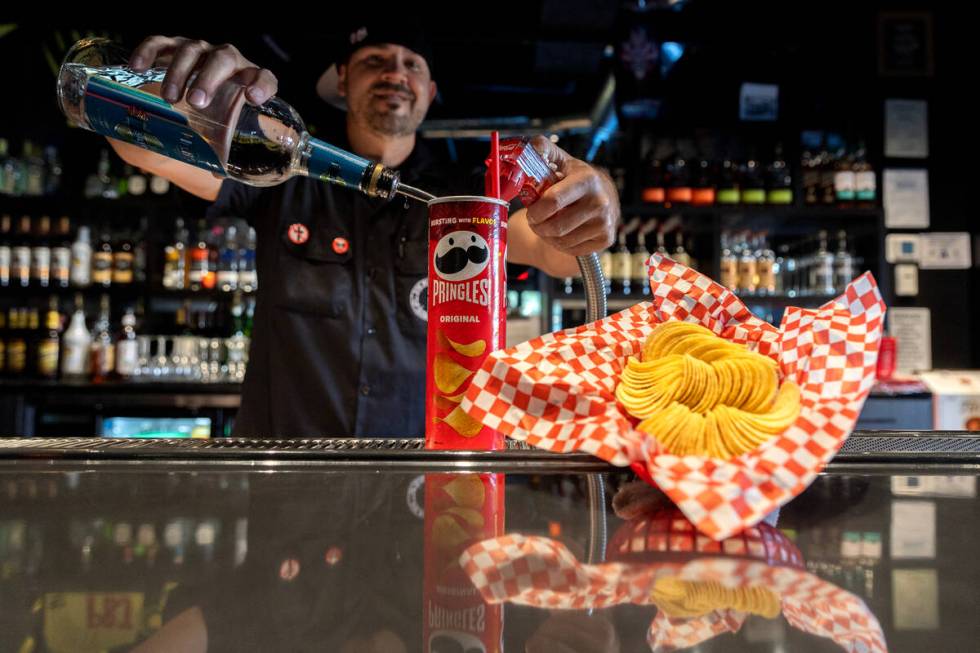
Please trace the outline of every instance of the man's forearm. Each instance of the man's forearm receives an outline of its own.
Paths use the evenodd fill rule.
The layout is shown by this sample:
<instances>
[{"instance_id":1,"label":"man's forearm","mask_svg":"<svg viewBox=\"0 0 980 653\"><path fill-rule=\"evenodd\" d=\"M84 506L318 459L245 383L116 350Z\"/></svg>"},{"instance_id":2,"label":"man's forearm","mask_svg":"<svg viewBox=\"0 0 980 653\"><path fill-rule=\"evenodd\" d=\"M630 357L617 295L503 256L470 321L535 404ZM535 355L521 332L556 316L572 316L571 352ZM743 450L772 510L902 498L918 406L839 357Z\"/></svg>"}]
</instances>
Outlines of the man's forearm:
<instances>
[{"instance_id":1,"label":"man's forearm","mask_svg":"<svg viewBox=\"0 0 980 653\"><path fill-rule=\"evenodd\" d=\"M520 209L513 214L509 220L508 249L508 262L533 266L556 278L575 277L580 275L579 267L574 256L560 251L550 245L528 228L526 217L526 209Z\"/></svg>"}]
</instances>

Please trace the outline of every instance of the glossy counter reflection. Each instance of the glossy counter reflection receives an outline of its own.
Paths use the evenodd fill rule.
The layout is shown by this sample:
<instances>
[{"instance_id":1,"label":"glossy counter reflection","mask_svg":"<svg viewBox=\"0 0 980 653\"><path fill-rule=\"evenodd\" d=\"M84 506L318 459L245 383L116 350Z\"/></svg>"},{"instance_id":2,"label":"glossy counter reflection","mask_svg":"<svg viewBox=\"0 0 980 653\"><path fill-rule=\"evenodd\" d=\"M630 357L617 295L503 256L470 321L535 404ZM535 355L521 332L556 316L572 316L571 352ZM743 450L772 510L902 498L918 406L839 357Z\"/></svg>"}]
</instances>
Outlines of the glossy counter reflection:
<instances>
[{"instance_id":1,"label":"glossy counter reflection","mask_svg":"<svg viewBox=\"0 0 980 653\"><path fill-rule=\"evenodd\" d=\"M774 527L762 525L719 544L705 539L657 493L624 474L608 476L606 503L609 538L606 560L586 564L590 548L586 475L575 474L420 474L391 470L383 472L315 471L145 471L138 465L103 465L98 472L68 463L29 470L23 465L0 466L0 651L296 651L476 653L498 651L878 651L972 650L979 635L975 608L980 569L974 550L980 531L975 503L976 476L826 475L780 513Z\"/></svg>"}]
</instances>

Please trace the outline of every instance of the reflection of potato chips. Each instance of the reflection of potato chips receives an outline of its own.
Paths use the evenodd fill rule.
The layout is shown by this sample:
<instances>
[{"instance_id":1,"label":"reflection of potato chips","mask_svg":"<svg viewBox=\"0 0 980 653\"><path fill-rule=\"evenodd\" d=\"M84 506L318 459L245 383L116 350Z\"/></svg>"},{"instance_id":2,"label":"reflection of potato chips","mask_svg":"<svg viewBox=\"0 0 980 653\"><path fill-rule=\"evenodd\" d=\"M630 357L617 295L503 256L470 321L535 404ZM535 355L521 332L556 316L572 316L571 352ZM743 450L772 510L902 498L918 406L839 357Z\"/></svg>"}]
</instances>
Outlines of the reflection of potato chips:
<instances>
[{"instance_id":1,"label":"reflection of potato chips","mask_svg":"<svg viewBox=\"0 0 980 653\"><path fill-rule=\"evenodd\" d=\"M445 513L454 515L462 519L471 530L482 530L485 525L485 520L482 514L475 509L456 506L447 509Z\"/></svg>"},{"instance_id":2,"label":"reflection of potato chips","mask_svg":"<svg viewBox=\"0 0 980 653\"><path fill-rule=\"evenodd\" d=\"M434 371L434 378L436 386L443 394L447 395L455 393L461 386L473 373L472 372L456 362L446 354L440 353L435 356Z\"/></svg>"},{"instance_id":3,"label":"reflection of potato chips","mask_svg":"<svg viewBox=\"0 0 980 653\"><path fill-rule=\"evenodd\" d=\"M462 526L457 519L450 515L440 515L434 519L432 526L432 537L435 544L439 549L451 551L461 546L471 539L471 537Z\"/></svg>"},{"instance_id":4,"label":"reflection of potato chips","mask_svg":"<svg viewBox=\"0 0 980 653\"><path fill-rule=\"evenodd\" d=\"M672 576L658 579L651 593L651 600L668 616L674 618L688 618L699 617L716 610L732 609L772 619L777 617L781 612L781 603L779 595L774 591L762 586L729 588L716 581L685 581Z\"/></svg>"},{"instance_id":5,"label":"reflection of potato chips","mask_svg":"<svg viewBox=\"0 0 980 653\"><path fill-rule=\"evenodd\" d=\"M751 451L795 422L799 412L800 390L792 381L779 385L777 364L772 359L725 340L699 324L674 321L661 324L655 328L643 345L643 361L630 356L616 389L616 397L630 415L642 420L637 429L656 437L666 450L678 455L705 455L726 459Z\"/></svg>"},{"instance_id":6,"label":"reflection of potato chips","mask_svg":"<svg viewBox=\"0 0 980 653\"><path fill-rule=\"evenodd\" d=\"M476 436L483 428L483 424L475 420L462 410L461 406L456 406L442 421L451 427L460 435L468 438Z\"/></svg>"},{"instance_id":7,"label":"reflection of potato chips","mask_svg":"<svg viewBox=\"0 0 980 653\"><path fill-rule=\"evenodd\" d=\"M481 479L475 475L460 476L443 486L443 490L450 496L456 505L477 510L483 507L485 500L485 488Z\"/></svg>"}]
</instances>

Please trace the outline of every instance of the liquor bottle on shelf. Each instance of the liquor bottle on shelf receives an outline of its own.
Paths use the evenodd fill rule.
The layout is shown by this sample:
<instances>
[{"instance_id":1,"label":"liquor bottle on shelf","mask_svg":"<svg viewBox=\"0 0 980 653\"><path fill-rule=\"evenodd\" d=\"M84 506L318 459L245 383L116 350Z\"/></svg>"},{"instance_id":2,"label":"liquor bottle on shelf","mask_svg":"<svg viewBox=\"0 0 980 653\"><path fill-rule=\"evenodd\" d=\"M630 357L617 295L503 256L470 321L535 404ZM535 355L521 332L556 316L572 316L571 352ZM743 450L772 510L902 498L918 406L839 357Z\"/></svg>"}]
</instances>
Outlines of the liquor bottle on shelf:
<instances>
[{"instance_id":1,"label":"liquor bottle on shelf","mask_svg":"<svg viewBox=\"0 0 980 653\"><path fill-rule=\"evenodd\" d=\"M9 214L0 215L0 288L5 288L9 286L11 282L12 262L12 219Z\"/></svg>"},{"instance_id":2,"label":"liquor bottle on shelf","mask_svg":"<svg viewBox=\"0 0 980 653\"><path fill-rule=\"evenodd\" d=\"M748 205L763 205L766 201L766 191L762 167L754 155L744 162L741 168L741 203Z\"/></svg>"},{"instance_id":3,"label":"liquor bottle on shelf","mask_svg":"<svg viewBox=\"0 0 980 653\"><path fill-rule=\"evenodd\" d=\"M47 146L44 151L44 164L45 168L44 191L44 195L53 196L57 194L60 190L63 173L63 169L58 151L55 146Z\"/></svg>"},{"instance_id":4,"label":"liquor bottle on shelf","mask_svg":"<svg viewBox=\"0 0 980 653\"><path fill-rule=\"evenodd\" d=\"M92 265L91 280L93 284L104 288L108 288L112 285L113 271L113 251L109 229L108 225L103 224L101 228L98 246L93 252L92 259Z\"/></svg>"},{"instance_id":5,"label":"liquor bottle on shelf","mask_svg":"<svg viewBox=\"0 0 980 653\"><path fill-rule=\"evenodd\" d=\"M91 347L91 336L85 324L84 304L82 294L76 294L74 302L75 308L68 328L64 334L62 341L61 372L63 377L80 378L87 377L91 369L90 351Z\"/></svg>"},{"instance_id":6,"label":"liquor bottle on shelf","mask_svg":"<svg viewBox=\"0 0 980 653\"><path fill-rule=\"evenodd\" d=\"M716 196L716 203L726 205L736 205L742 203L742 198L738 165L734 160L727 158L722 163L719 175Z\"/></svg>"},{"instance_id":7,"label":"liquor bottle on shelf","mask_svg":"<svg viewBox=\"0 0 980 653\"><path fill-rule=\"evenodd\" d=\"M796 297L800 294L798 262L794 252L789 244L784 244L780 246L780 255L781 261L779 273L779 283L781 292L792 298Z\"/></svg>"},{"instance_id":8,"label":"liquor bottle on shelf","mask_svg":"<svg viewBox=\"0 0 980 653\"><path fill-rule=\"evenodd\" d=\"M645 169L645 176L641 191L641 198L643 202L658 205L663 204L666 200L665 172L664 171L663 162L659 159L656 149L651 150Z\"/></svg>"},{"instance_id":9,"label":"liquor bottle on shelf","mask_svg":"<svg viewBox=\"0 0 980 653\"><path fill-rule=\"evenodd\" d=\"M26 334L27 318L22 309L11 307L8 311L6 345L6 372L9 377L20 377L25 375L27 371L27 345Z\"/></svg>"},{"instance_id":10,"label":"liquor bottle on shelf","mask_svg":"<svg viewBox=\"0 0 980 653\"><path fill-rule=\"evenodd\" d=\"M647 247L646 236L656 225L656 220L651 220L641 226L637 231L637 244L632 254L632 275L631 288L636 290L639 294L648 295L650 291L648 262L650 257L650 253Z\"/></svg>"},{"instance_id":11,"label":"liquor bottle on shelf","mask_svg":"<svg viewBox=\"0 0 980 653\"><path fill-rule=\"evenodd\" d=\"M775 253L769 246L767 235L764 233L757 235L758 246L757 251L757 283L756 292L760 295L772 295L776 293L778 270Z\"/></svg>"},{"instance_id":12,"label":"liquor bottle on shelf","mask_svg":"<svg viewBox=\"0 0 980 653\"><path fill-rule=\"evenodd\" d=\"M783 155L783 148L781 143L776 144L773 161L769 165L767 171L767 202L772 205L793 205L793 184L792 175Z\"/></svg>"},{"instance_id":13,"label":"liquor bottle on shelf","mask_svg":"<svg viewBox=\"0 0 980 653\"><path fill-rule=\"evenodd\" d=\"M19 226L12 252L12 267L13 285L27 288L30 284L32 252L32 239L31 220L29 216L21 216Z\"/></svg>"},{"instance_id":14,"label":"liquor bottle on shelf","mask_svg":"<svg viewBox=\"0 0 980 653\"><path fill-rule=\"evenodd\" d=\"M634 219L620 228L616 248L612 255L612 285L613 291L625 295L629 295L631 291L632 263L630 252L627 246L627 237L634 227L638 219Z\"/></svg>"},{"instance_id":15,"label":"liquor bottle on shelf","mask_svg":"<svg viewBox=\"0 0 980 653\"><path fill-rule=\"evenodd\" d=\"M693 176L693 186L691 200L691 204L695 206L710 206L715 204L716 200L716 191L711 162L706 159L700 159L697 163Z\"/></svg>"},{"instance_id":16,"label":"liquor bottle on shelf","mask_svg":"<svg viewBox=\"0 0 980 653\"><path fill-rule=\"evenodd\" d=\"M26 173L24 194L31 197L38 197L43 195L45 179L44 172L44 162L40 151L32 141L25 141L23 145L23 159Z\"/></svg>"},{"instance_id":17,"label":"liquor bottle on shelf","mask_svg":"<svg viewBox=\"0 0 980 653\"><path fill-rule=\"evenodd\" d=\"M66 216L61 216L58 221L58 225L51 249L51 279L52 285L61 288L67 288L70 284L71 262L71 230L70 219Z\"/></svg>"},{"instance_id":18,"label":"liquor bottle on shelf","mask_svg":"<svg viewBox=\"0 0 980 653\"><path fill-rule=\"evenodd\" d=\"M210 230L207 241L208 247L208 269L203 279L202 284L203 288L207 290L213 290L217 288L217 274L220 264L220 251L224 242L224 228L219 225L215 225Z\"/></svg>"},{"instance_id":19,"label":"liquor bottle on shelf","mask_svg":"<svg viewBox=\"0 0 980 653\"><path fill-rule=\"evenodd\" d=\"M188 252L187 274L188 282L187 287L194 292L202 290L209 273L210 255L208 242L209 234L204 220L200 220L198 224L197 237L193 245Z\"/></svg>"},{"instance_id":20,"label":"liquor bottle on shelf","mask_svg":"<svg viewBox=\"0 0 980 653\"><path fill-rule=\"evenodd\" d=\"M41 288L46 288L50 287L51 265L51 245L50 241L51 231L51 220L49 216L45 215L40 217L37 224L37 233L32 245L31 262L31 276L33 284Z\"/></svg>"},{"instance_id":21,"label":"liquor bottle on shelf","mask_svg":"<svg viewBox=\"0 0 980 653\"><path fill-rule=\"evenodd\" d=\"M112 185L112 181L109 175L110 167L110 159L109 151L103 148L100 152L99 160L95 172L87 177L84 188L84 195L86 199L99 198L110 198L114 197L117 191Z\"/></svg>"},{"instance_id":22,"label":"liquor bottle on shelf","mask_svg":"<svg viewBox=\"0 0 980 653\"><path fill-rule=\"evenodd\" d=\"M853 279L855 275L855 269L853 255L848 251L847 238L847 234L845 230L840 230L837 235L838 237L838 248L834 258L834 277L833 286L837 292L843 291L846 287Z\"/></svg>"},{"instance_id":23,"label":"liquor bottle on shelf","mask_svg":"<svg viewBox=\"0 0 980 653\"><path fill-rule=\"evenodd\" d=\"M143 196L146 192L148 187L148 181L146 177L141 171L137 170L130 165L126 165L124 169L124 174L127 181L127 190L128 194L137 197Z\"/></svg>"},{"instance_id":24,"label":"liquor bottle on shelf","mask_svg":"<svg viewBox=\"0 0 980 653\"><path fill-rule=\"evenodd\" d=\"M835 291L834 279L835 257L828 249L828 232L822 229L818 234L818 248L813 258L810 277L811 282L809 292L820 295L833 295Z\"/></svg>"},{"instance_id":25,"label":"liquor bottle on shelf","mask_svg":"<svg viewBox=\"0 0 980 653\"><path fill-rule=\"evenodd\" d=\"M26 375L32 377L37 377L38 373L38 369L37 365L39 361L38 350L44 335L39 310L34 307L25 310L27 313L26 351L27 357Z\"/></svg>"},{"instance_id":26,"label":"liquor bottle on shelf","mask_svg":"<svg viewBox=\"0 0 980 653\"><path fill-rule=\"evenodd\" d=\"M867 160L867 151L865 143L860 141L854 156L853 168L855 179L855 198L857 207L867 209L876 207L877 201L877 184L875 171Z\"/></svg>"},{"instance_id":27,"label":"liquor bottle on shelf","mask_svg":"<svg viewBox=\"0 0 980 653\"><path fill-rule=\"evenodd\" d=\"M0 379L6 375L6 364L7 327L7 315L5 311L0 310Z\"/></svg>"},{"instance_id":28,"label":"liquor bottle on shelf","mask_svg":"<svg viewBox=\"0 0 980 653\"><path fill-rule=\"evenodd\" d=\"M843 143L842 139L837 133L827 133L823 148L819 154L820 184L819 196L821 205L832 206L836 204L836 190L835 183L837 163L836 155L841 150Z\"/></svg>"},{"instance_id":29,"label":"liquor bottle on shelf","mask_svg":"<svg viewBox=\"0 0 980 653\"><path fill-rule=\"evenodd\" d=\"M123 232L112 251L112 264L111 279L113 285L128 286L132 284L134 280L134 265L135 261L134 246L130 236L128 232Z\"/></svg>"},{"instance_id":30,"label":"liquor bottle on shelf","mask_svg":"<svg viewBox=\"0 0 980 653\"><path fill-rule=\"evenodd\" d=\"M122 327L119 333L116 344L115 369L116 376L124 380L132 378L136 374L139 363L138 338L135 331L136 317L132 307L126 309L121 321Z\"/></svg>"},{"instance_id":31,"label":"liquor bottle on shelf","mask_svg":"<svg viewBox=\"0 0 980 653\"><path fill-rule=\"evenodd\" d=\"M59 366L60 338L61 319L58 309L57 297L52 296L49 302L49 307L45 319L44 330L37 346L37 360L36 364L38 376L44 379L52 380L57 378Z\"/></svg>"},{"instance_id":32,"label":"liquor bottle on shelf","mask_svg":"<svg viewBox=\"0 0 980 653\"><path fill-rule=\"evenodd\" d=\"M137 233L139 236L133 246L133 282L140 284L145 283L147 278L147 239L149 219L145 216L142 216L139 221L139 229Z\"/></svg>"},{"instance_id":33,"label":"liquor bottle on shelf","mask_svg":"<svg viewBox=\"0 0 980 653\"><path fill-rule=\"evenodd\" d=\"M84 288L90 286L92 282L93 250L91 243L89 226L79 226L77 237L71 248L71 261L70 280L72 286Z\"/></svg>"},{"instance_id":34,"label":"liquor bottle on shelf","mask_svg":"<svg viewBox=\"0 0 980 653\"><path fill-rule=\"evenodd\" d=\"M93 383L100 383L108 380L115 370L115 347L111 332L111 316L109 295L103 294L100 300L100 308L98 320L93 330L94 335L92 339L91 352L91 359L92 379Z\"/></svg>"},{"instance_id":35,"label":"liquor bottle on shelf","mask_svg":"<svg viewBox=\"0 0 980 653\"><path fill-rule=\"evenodd\" d=\"M733 243L731 234L727 231L722 234L719 282L723 286L735 292L738 288L738 259L733 249Z\"/></svg>"},{"instance_id":36,"label":"liquor bottle on shelf","mask_svg":"<svg viewBox=\"0 0 980 653\"><path fill-rule=\"evenodd\" d=\"M224 244L219 253L219 264L217 274L217 286L223 292L231 292L239 289L239 251L237 230L234 225L230 225L225 229Z\"/></svg>"},{"instance_id":37,"label":"liquor bottle on shelf","mask_svg":"<svg viewBox=\"0 0 980 653\"><path fill-rule=\"evenodd\" d=\"M189 237L182 218L178 217L175 222L175 233L173 242L167 245L164 251L164 257L163 286L168 289L179 290L187 287L188 277L187 270L189 261L188 244Z\"/></svg>"},{"instance_id":38,"label":"liquor bottle on shelf","mask_svg":"<svg viewBox=\"0 0 980 653\"><path fill-rule=\"evenodd\" d=\"M24 172L20 161L10 153L9 141L0 137L0 194L11 196L21 195Z\"/></svg>"},{"instance_id":39,"label":"liquor bottle on shelf","mask_svg":"<svg viewBox=\"0 0 980 653\"><path fill-rule=\"evenodd\" d=\"M693 190L691 180L691 172L687 161L679 151L668 164L666 172L667 183L666 194L666 202L671 205L688 205L692 202Z\"/></svg>"},{"instance_id":40,"label":"liquor bottle on shelf","mask_svg":"<svg viewBox=\"0 0 980 653\"><path fill-rule=\"evenodd\" d=\"M834 178L834 190L836 203L839 208L853 208L855 200L856 174L855 176L853 157L846 152L845 145L842 141L836 155Z\"/></svg>"},{"instance_id":41,"label":"liquor bottle on shelf","mask_svg":"<svg viewBox=\"0 0 980 653\"><path fill-rule=\"evenodd\" d=\"M691 268L693 267L693 262L689 252L685 245L684 233L679 230L675 232L675 248L671 256L676 262L686 267Z\"/></svg>"},{"instance_id":42,"label":"liquor bottle on shelf","mask_svg":"<svg viewBox=\"0 0 980 653\"><path fill-rule=\"evenodd\" d=\"M738 254L738 289L740 294L749 295L755 294L757 287L758 280L757 275L757 256L751 245L748 234L744 233L739 241Z\"/></svg>"},{"instance_id":43,"label":"liquor bottle on shelf","mask_svg":"<svg viewBox=\"0 0 980 653\"><path fill-rule=\"evenodd\" d=\"M247 293L254 292L257 288L256 253L256 243L257 237L254 228L249 227L245 246L239 251L239 265L238 280L239 288Z\"/></svg>"}]
</instances>

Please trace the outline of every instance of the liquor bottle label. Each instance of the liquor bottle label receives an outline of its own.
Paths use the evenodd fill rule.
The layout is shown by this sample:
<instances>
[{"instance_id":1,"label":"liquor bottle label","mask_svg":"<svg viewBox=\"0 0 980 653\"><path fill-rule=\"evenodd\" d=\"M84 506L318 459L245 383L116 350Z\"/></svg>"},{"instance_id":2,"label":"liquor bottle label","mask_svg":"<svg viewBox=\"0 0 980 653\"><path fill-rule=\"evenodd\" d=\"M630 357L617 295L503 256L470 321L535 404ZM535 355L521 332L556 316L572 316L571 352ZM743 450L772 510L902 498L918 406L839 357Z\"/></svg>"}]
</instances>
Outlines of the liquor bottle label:
<instances>
[{"instance_id":1,"label":"liquor bottle label","mask_svg":"<svg viewBox=\"0 0 980 653\"><path fill-rule=\"evenodd\" d=\"M838 201L850 201L854 199L855 195L855 176L853 172L849 171L842 171L836 173L834 177L834 187L836 196Z\"/></svg>"},{"instance_id":2,"label":"liquor bottle label","mask_svg":"<svg viewBox=\"0 0 980 653\"><path fill-rule=\"evenodd\" d=\"M866 201L874 201L877 195L876 180L876 174L872 171L862 171L855 174L855 192L857 200Z\"/></svg>"},{"instance_id":3,"label":"liquor bottle label","mask_svg":"<svg viewBox=\"0 0 980 653\"><path fill-rule=\"evenodd\" d=\"M187 118L167 102L139 88L143 86L162 83L164 71L156 69L141 74L119 67L110 67L97 71L89 80L86 88L85 111L89 124L93 130L105 136L118 139L210 171L224 177L226 173L215 152L200 135L190 127Z\"/></svg>"},{"instance_id":4,"label":"liquor bottle label","mask_svg":"<svg viewBox=\"0 0 980 653\"><path fill-rule=\"evenodd\" d=\"M107 254L97 253L93 256L92 267L92 273L91 278L93 282L99 284L111 282L112 276L112 254Z\"/></svg>"},{"instance_id":5,"label":"liquor bottle label","mask_svg":"<svg viewBox=\"0 0 980 653\"><path fill-rule=\"evenodd\" d=\"M37 366L40 376L48 378L54 378L57 374L59 347L59 343L56 338L51 340L44 340L39 343Z\"/></svg>"}]
</instances>

